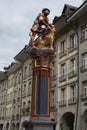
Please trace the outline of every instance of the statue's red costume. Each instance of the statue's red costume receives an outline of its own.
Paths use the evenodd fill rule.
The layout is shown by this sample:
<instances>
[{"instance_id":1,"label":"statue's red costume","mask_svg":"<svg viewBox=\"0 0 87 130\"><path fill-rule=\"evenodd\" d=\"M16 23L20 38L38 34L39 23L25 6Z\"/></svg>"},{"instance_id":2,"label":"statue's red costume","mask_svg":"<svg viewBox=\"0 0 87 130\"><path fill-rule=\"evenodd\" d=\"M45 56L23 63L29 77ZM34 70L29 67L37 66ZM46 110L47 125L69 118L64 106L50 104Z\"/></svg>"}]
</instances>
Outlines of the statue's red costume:
<instances>
[{"instance_id":1,"label":"statue's red costume","mask_svg":"<svg viewBox=\"0 0 87 130\"><path fill-rule=\"evenodd\" d=\"M34 46L34 44L35 36L38 35L36 36L42 35L42 36L44 39L46 35L48 30L51 29L52 25L49 21L48 17L47 16L49 15L50 11L49 9L45 8L41 11L43 12L39 14L36 19L31 29L30 36L30 45L33 46Z\"/></svg>"}]
</instances>

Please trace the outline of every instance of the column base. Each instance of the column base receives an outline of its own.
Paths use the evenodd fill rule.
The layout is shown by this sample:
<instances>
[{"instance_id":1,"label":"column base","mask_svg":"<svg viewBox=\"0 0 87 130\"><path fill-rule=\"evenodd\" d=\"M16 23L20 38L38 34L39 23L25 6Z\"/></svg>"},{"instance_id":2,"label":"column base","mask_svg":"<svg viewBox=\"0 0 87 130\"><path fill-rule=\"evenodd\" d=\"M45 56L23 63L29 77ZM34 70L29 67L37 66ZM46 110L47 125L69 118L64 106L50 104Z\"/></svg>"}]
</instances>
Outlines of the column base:
<instances>
[{"instance_id":1,"label":"column base","mask_svg":"<svg viewBox=\"0 0 87 130\"><path fill-rule=\"evenodd\" d=\"M29 121L27 126L27 130L54 130L54 125L57 123L55 121L51 121L51 119L46 117L47 118L35 117L31 117L30 121Z\"/></svg>"}]
</instances>

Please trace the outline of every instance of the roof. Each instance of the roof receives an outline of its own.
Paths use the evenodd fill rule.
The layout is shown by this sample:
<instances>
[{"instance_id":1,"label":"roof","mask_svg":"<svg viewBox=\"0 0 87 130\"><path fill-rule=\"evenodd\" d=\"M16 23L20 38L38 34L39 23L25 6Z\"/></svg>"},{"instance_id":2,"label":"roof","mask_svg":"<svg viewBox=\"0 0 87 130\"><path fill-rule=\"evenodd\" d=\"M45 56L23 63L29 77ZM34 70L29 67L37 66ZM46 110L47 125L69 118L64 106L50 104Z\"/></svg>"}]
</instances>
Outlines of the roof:
<instances>
[{"instance_id":1,"label":"roof","mask_svg":"<svg viewBox=\"0 0 87 130\"><path fill-rule=\"evenodd\" d=\"M57 17L59 16L55 16L53 21L54 25L60 18L68 17L72 15L77 9L77 7L71 5L65 4L62 12L61 16Z\"/></svg>"},{"instance_id":2,"label":"roof","mask_svg":"<svg viewBox=\"0 0 87 130\"><path fill-rule=\"evenodd\" d=\"M71 22L71 21L79 19L82 15L83 17L83 14L87 12L87 0L74 12L67 20L67 22Z\"/></svg>"},{"instance_id":3,"label":"roof","mask_svg":"<svg viewBox=\"0 0 87 130\"><path fill-rule=\"evenodd\" d=\"M83 13L84 15L87 11L87 1L86 1L78 8L74 7L70 5L65 5L61 15L60 17L55 16L54 21L53 21L56 28L56 34L62 30L66 27L68 27L68 26L71 22L79 19L79 17L80 19L82 15L83 17ZM68 13L68 18L66 14L63 14L70 8L74 9L74 13L72 10L72 14L69 15Z\"/></svg>"},{"instance_id":4,"label":"roof","mask_svg":"<svg viewBox=\"0 0 87 130\"><path fill-rule=\"evenodd\" d=\"M26 46L13 58L16 60L22 63L24 63L28 58L29 60L29 53L26 52L26 50L27 50L29 46L28 45L24 45Z\"/></svg>"},{"instance_id":5,"label":"roof","mask_svg":"<svg viewBox=\"0 0 87 130\"><path fill-rule=\"evenodd\" d=\"M67 11L72 11L73 12L76 11L77 7L71 5L65 4L62 12L62 14L64 14L67 13ZM68 13L69 13L69 12Z\"/></svg>"}]
</instances>

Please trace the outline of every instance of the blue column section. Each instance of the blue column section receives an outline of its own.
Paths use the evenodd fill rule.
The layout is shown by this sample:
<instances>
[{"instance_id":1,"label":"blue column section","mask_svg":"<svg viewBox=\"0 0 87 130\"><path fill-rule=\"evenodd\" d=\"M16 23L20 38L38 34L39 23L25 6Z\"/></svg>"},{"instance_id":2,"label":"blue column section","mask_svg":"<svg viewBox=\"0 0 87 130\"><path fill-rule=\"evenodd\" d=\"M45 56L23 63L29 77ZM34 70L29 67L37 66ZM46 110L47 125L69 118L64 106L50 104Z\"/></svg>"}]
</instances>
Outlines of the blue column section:
<instances>
[{"instance_id":1,"label":"blue column section","mask_svg":"<svg viewBox=\"0 0 87 130\"><path fill-rule=\"evenodd\" d=\"M46 79L47 81L46 76L42 76L42 83L41 96L41 109L40 110L41 114L47 114L46 111L47 102L46 97L47 99L46 94Z\"/></svg>"},{"instance_id":2,"label":"blue column section","mask_svg":"<svg viewBox=\"0 0 87 130\"><path fill-rule=\"evenodd\" d=\"M46 90L46 86L47 88L46 84L47 80L46 76L42 76L42 81L40 76L36 76L36 114L42 114L40 115L47 114L47 103ZM41 85L41 86L40 87L40 85Z\"/></svg>"},{"instance_id":3,"label":"blue column section","mask_svg":"<svg viewBox=\"0 0 87 130\"><path fill-rule=\"evenodd\" d=\"M40 76L36 76L36 114L39 114L40 112Z\"/></svg>"}]
</instances>

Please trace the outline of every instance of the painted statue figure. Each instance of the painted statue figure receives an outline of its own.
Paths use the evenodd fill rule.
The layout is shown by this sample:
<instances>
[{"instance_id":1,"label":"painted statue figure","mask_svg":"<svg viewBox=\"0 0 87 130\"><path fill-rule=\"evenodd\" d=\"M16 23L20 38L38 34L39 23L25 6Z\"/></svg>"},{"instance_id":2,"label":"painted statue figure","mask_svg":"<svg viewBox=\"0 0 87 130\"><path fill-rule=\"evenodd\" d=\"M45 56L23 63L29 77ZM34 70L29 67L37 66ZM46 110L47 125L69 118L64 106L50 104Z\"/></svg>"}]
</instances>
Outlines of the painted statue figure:
<instances>
[{"instance_id":1,"label":"painted statue figure","mask_svg":"<svg viewBox=\"0 0 87 130\"><path fill-rule=\"evenodd\" d=\"M47 16L49 15L50 11L49 9L45 8L41 11L43 12L39 14L36 19L31 29L31 31L29 35L30 35L30 46L38 46L36 47L43 46L49 46L52 50L53 48L53 43L55 31L55 29L54 25L50 23L48 17ZM37 36L37 38L35 41L35 37Z\"/></svg>"}]
</instances>

